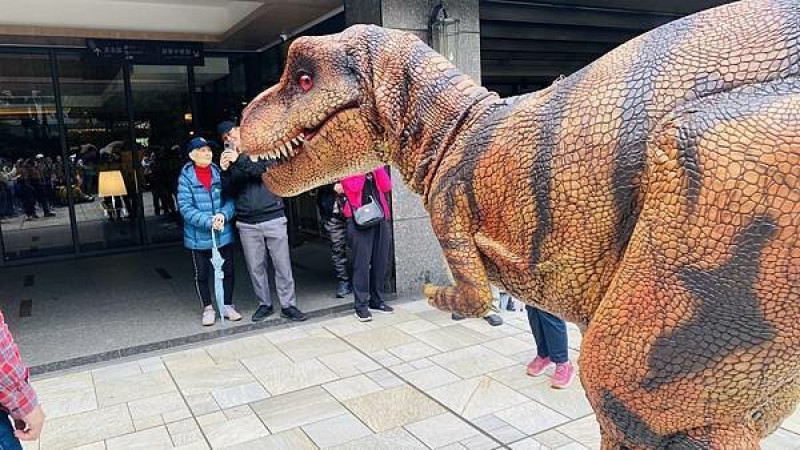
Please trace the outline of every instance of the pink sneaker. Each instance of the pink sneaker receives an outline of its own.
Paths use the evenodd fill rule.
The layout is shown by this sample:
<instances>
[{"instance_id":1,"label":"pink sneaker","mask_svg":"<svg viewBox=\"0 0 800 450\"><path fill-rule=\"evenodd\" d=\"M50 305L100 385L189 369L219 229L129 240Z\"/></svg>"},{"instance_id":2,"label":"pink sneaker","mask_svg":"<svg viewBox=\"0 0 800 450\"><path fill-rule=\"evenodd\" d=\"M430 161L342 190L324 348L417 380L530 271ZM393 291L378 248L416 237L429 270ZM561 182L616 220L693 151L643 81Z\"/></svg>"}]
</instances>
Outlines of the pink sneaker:
<instances>
[{"instance_id":1,"label":"pink sneaker","mask_svg":"<svg viewBox=\"0 0 800 450\"><path fill-rule=\"evenodd\" d=\"M552 363L548 356L543 358L538 356L530 362L527 366L527 374L530 376L537 376L542 374Z\"/></svg>"},{"instance_id":2,"label":"pink sneaker","mask_svg":"<svg viewBox=\"0 0 800 450\"><path fill-rule=\"evenodd\" d=\"M567 362L556 364L555 373L551 380L551 387L558 389L565 389L570 385L575 375L575 371L571 362L567 361Z\"/></svg>"}]
</instances>

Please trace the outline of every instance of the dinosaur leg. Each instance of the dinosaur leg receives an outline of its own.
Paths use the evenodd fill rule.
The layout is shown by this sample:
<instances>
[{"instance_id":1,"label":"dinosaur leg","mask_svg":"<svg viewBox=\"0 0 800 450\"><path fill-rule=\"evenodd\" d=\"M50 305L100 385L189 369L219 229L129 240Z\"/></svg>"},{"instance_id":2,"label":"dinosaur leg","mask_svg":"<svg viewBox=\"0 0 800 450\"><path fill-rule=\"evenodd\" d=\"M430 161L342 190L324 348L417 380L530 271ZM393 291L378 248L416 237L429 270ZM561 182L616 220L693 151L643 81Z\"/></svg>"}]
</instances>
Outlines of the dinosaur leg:
<instances>
[{"instance_id":1,"label":"dinosaur leg","mask_svg":"<svg viewBox=\"0 0 800 450\"><path fill-rule=\"evenodd\" d=\"M767 402L758 408L752 415L753 420L758 436L765 436L774 431L786 417L790 416L794 411L800 398L800 382L796 381L791 381L780 387L771 397Z\"/></svg>"},{"instance_id":2,"label":"dinosaur leg","mask_svg":"<svg viewBox=\"0 0 800 450\"><path fill-rule=\"evenodd\" d=\"M605 433L601 430L601 450L621 450L626 449L621 442L614 439L612 436Z\"/></svg>"},{"instance_id":3,"label":"dinosaur leg","mask_svg":"<svg viewBox=\"0 0 800 450\"><path fill-rule=\"evenodd\" d=\"M445 205L434 205L431 216L441 219L432 221L435 233L442 246L445 258L449 266L454 282L454 286L443 286L425 285L423 291L430 304L441 310L456 312L467 317L481 317L490 312L493 300L486 270L471 230L470 209L466 198L461 189L454 189L447 200L443 199L439 202L448 204L447 213L443 213Z\"/></svg>"},{"instance_id":4,"label":"dinosaur leg","mask_svg":"<svg viewBox=\"0 0 800 450\"><path fill-rule=\"evenodd\" d=\"M726 450L735 450L756 449L760 449L758 433L749 426L719 425L689 430L668 440L664 447L670 450L701 449Z\"/></svg>"},{"instance_id":5,"label":"dinosaur leg","mask_svg":"<svg viewBox=\"0 0 800 450\"><path fill-rule=\"evenodd\" d=\"M790 413L799 401L800 337L797 273L798 198L796 165L771 163L791 159L800 147L800 94L792 98L736 98L730 103L713 104L671 121L648 149L648 190L641 212L618 269L585 334L580 355L581 378L604 434L632 448L757 448L759 439Z\"/></svg>"}]
</instances>

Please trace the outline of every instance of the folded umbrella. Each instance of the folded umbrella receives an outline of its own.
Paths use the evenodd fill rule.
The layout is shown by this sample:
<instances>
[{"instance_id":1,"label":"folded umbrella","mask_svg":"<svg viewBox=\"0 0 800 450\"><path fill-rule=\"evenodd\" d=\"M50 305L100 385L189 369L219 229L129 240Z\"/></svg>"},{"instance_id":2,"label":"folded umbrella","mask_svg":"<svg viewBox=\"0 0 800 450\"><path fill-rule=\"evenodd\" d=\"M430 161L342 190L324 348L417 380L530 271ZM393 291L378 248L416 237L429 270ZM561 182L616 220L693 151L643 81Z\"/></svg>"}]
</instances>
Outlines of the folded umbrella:
<instances>
[{"instance_id":1,"label":"folded umbrella","mask_svg":"<svg viewBox=\"0 0 800 450\"><path fill-rule=\"evenodd\" d=\"M223 283L224 277L223 266L225 259L221 257L217 244L215 235L216 231L212 228L211 232L212 238L212 257L210 260L214 269L214 288L216 300L221 322L224 322L224 290Z\"/></svg>"}]
</instances>

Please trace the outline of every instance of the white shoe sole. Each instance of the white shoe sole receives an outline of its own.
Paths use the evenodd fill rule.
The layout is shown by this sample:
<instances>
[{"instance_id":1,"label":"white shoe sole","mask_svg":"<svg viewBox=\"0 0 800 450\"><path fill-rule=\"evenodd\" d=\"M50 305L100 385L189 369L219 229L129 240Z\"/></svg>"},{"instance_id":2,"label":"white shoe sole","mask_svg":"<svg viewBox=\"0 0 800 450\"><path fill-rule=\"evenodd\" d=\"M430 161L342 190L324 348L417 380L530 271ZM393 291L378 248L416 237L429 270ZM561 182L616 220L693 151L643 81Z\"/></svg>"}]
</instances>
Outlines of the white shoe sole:
<instances>
[{"instance_id":1,"label":"white shoe sole","mask_svg":"<svg viewBox=\"0 0 800 450\"><path fill-rule=\"evenodd\" d=\"M372 317L369 317L363 318L359 316L357 315L359 314L354 313L355 317L360 321L363 322L367 322L372 321Z\"/></svg>"}]
</instances>

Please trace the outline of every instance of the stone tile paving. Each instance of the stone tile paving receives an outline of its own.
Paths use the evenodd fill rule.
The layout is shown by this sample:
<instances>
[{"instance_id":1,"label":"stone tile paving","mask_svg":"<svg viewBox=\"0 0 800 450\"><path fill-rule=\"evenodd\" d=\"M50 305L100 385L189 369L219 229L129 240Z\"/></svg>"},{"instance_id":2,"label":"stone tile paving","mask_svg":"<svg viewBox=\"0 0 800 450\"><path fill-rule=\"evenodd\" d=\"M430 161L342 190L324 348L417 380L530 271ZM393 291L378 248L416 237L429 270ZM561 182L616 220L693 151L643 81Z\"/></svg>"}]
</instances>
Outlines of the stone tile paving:
<instances>
[{"instance_id":1,"label":"stone tile paving","mask_svg":"<svg viewBox=\"0 0 800 450\"><path fill-rule=\"evenodd\" d=\"M547 376L527 377L524 365L536 352L523 314L504 311L505 325L493 328L481 320L451 321L448 314L431 309L423 300L397 303L394 316L376 315L374 322L360 323L351 316L323 319L313 323L252 334L179 351L34 380L49 419L40 442L24 445L28 450L91 449L318 449L518 449L599 449L599 427L577 380L568 390L552 390ZM800 409L762 443L765 449L788 449L800 446ZM576 359L580 346L580 331L570 325L571 356Z\"/></svg>"}]
</instances>

